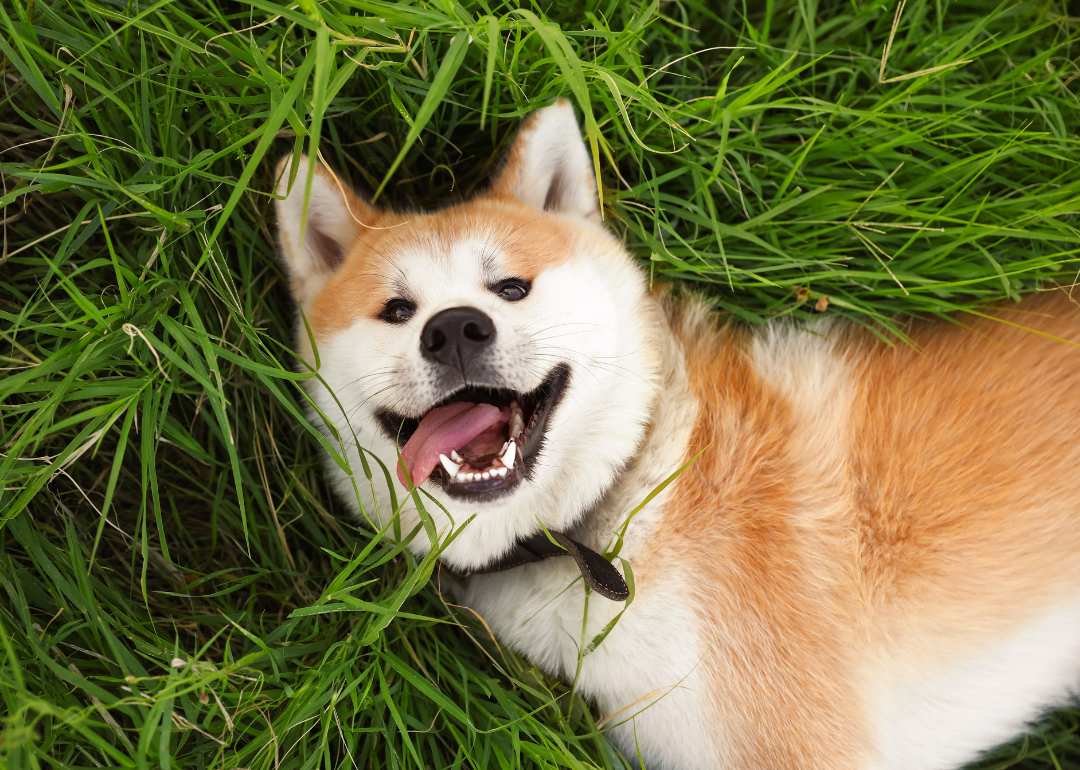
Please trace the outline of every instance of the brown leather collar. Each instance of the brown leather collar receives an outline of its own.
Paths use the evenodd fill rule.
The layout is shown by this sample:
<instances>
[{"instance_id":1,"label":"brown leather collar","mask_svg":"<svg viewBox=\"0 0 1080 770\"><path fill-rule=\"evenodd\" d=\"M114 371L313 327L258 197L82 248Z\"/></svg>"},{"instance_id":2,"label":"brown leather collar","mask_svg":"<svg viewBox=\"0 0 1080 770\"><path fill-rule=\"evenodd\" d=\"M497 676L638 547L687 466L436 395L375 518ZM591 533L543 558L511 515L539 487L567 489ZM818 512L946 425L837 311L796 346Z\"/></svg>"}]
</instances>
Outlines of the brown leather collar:
<instances>
[{"instance_id":1,"label":"brown leather collar","mask_svg":"<svg viewBox=\"0 0 1080 770\"><path fill-rule=\"evenodd\" d=\"M484 574L502 571L529 563L537 562L552 556L572 556L586 584L602 596L615 601L625 601L630 593L623 577L613 565L600 554L559 532L549 529L551 539L543 531L531 537L518 540L510 552L494 563L475 572Z\"/></svg>"}]
</instances>

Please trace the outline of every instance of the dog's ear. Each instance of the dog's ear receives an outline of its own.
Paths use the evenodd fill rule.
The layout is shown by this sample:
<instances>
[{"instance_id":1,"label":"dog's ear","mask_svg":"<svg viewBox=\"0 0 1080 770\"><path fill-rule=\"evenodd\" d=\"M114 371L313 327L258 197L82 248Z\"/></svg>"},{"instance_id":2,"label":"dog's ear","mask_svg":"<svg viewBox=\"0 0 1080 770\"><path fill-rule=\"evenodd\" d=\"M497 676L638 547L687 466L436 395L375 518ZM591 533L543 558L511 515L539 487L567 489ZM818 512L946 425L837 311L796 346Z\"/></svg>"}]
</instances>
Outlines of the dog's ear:
<instances>
[{"instance_id":1,"label":"dog's ear","mask_svg":"<svg viewBox=\"0 0 1080 770\"><path fill-rule=\"evenodd\" d=\"M352 191L326 168L316 162L305 212L305 189L311 164L305 155L300 158L293 178L290 155L278 164L276 193L284 198L276 202L279 238L295 295L302 306L307 306L327 280L338 268L361 234L364 224L372 225L377 211Z\"/></svg>"},{"instance_id":2,"label":"dog's ear","mask_svg":"<svg viewBox=\"0 0 1080 770\"><path fill-rule=\"evenodd\" d=\"M598 223L602 221L599 214L594 170L571 105L567 99L559 99L552 105L533 112L525 121L516 138L503 169L492 187L492 194L498 197L513 197L540 210L578 217Z\"/></svg>"}]
</instances>

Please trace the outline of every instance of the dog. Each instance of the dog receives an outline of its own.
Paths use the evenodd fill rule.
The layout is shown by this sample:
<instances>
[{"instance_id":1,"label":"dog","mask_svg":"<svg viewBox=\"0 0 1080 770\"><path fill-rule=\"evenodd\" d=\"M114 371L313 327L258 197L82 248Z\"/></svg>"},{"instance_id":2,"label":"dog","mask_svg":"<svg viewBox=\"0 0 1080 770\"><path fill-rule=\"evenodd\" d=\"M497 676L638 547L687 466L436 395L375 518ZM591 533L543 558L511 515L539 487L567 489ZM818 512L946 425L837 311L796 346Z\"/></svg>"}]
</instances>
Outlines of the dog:
<instances>
[{"instance_id":1,"label":"dog","mask_svg":"<svg viewBox=\"0 0 1080 770\"><path fill-rule=\"evenodd\" d=\"M311 399L335 430L353 470L382 457L390 483L383 489L328 462L331 485L376 527L392 515L391 485L418 555L432 547L415 501L423 502L438 537L457 532L439 558L465 578L461 599L505 642L551 674L571 680L578 668L577 688L600 708L614 744L648 768L894 768L932 770L958 767L1025 730L1030 721L1069 698L1080 681L1080 357L1080 312L1064 291L1050 291L956 322L911 322L908 342L893 344L866 330L828 317L803 326L773 322L758 330L722 323L707 304L654 286L601 218L593 167L570 103L563 100L528 115L491 187L471 200L430 213L398 213L372 204L302 156L279 165L276 208L281 248L298 307L297 350L320 376L306 381Z\"/></svg>"}]
</instances>

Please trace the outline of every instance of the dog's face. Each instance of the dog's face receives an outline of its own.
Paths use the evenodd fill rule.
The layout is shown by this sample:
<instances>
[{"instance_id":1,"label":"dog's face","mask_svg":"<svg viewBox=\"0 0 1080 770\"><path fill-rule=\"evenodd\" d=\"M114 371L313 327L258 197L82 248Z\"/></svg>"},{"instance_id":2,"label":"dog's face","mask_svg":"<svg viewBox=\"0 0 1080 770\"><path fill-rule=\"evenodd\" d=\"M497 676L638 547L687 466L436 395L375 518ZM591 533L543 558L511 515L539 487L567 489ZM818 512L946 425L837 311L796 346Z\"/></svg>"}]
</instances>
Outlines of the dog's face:
<instances>
[{"instance_id":1,"label":"dog's face","mask_svg":"<svg viewBox=\"0 0 1080 770\"><path fill-rule=\"evenodd\" d=\"M411 482L437 498L457 525L476 513L476 518L442 556L459 569L478 568L504 554L516 539L539 531L539 522L552 529L567 529L602 496L640 443L655 395L654 317L642 273L600 222L590 161L568 102L535 112L520 131L505 168L488 192L469 202L432 214L397 214L371 206L344 187L324 168L313 169L305 222L303 213L308 164L302 159L291 191L287 161L282 163L277 222L292 286L307 323L298 323L298 348L326 382L309 381L309 393L343 438L355 477L331 465L332 479L346 498L362 503L369 518L385 521L392 514L385 484L368 485L360 470L358 447L379 457L391 472L400 500ZM438 506L426 504L442 534L451 522ZM410 501L401 512L407 529L419 519ZM430 545L422 535L414 543L420 552Z\"/></svg>"}]
</instances>

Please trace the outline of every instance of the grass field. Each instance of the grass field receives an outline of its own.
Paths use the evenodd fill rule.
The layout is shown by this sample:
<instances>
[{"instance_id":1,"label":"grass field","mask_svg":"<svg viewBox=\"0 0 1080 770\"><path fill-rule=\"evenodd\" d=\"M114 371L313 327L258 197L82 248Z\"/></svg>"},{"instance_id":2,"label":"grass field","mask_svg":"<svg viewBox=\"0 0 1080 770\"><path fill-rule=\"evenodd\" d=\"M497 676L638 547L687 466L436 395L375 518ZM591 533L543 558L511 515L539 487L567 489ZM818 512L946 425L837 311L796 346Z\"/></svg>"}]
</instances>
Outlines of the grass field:
<instances>
[{"instance_id":1,"label":"grass field","mask_svg":"<svg viewBox=\"0 0 1080 770\"><path fill-rule=\"evenodd\" d=\"M274 161L289 152L317 152L354 184L395 205L428 205L475 191L506 149L521 116L561 94L578 106L601 180L605 215L656 280L680 280L747 323L824 312L886 329L896 314L941 314L1077 279L1080 263L1080 22L1063 3L777 0L752 2L587 0L515 5L483 0L301 0L288 7L272 0L16 0L0 4L3 100L0 106L0 372L0 687L4 716L0 761L3 768L625 768L587 704L490 639L481 624L443 601L430 580L433 564L354 524L320 480L321 437L306 418L291 340L293 308L273 243L271 176ZM1080 768L1080 711L1064 710L978 767Z\"/></svg>"}]
</instances>

